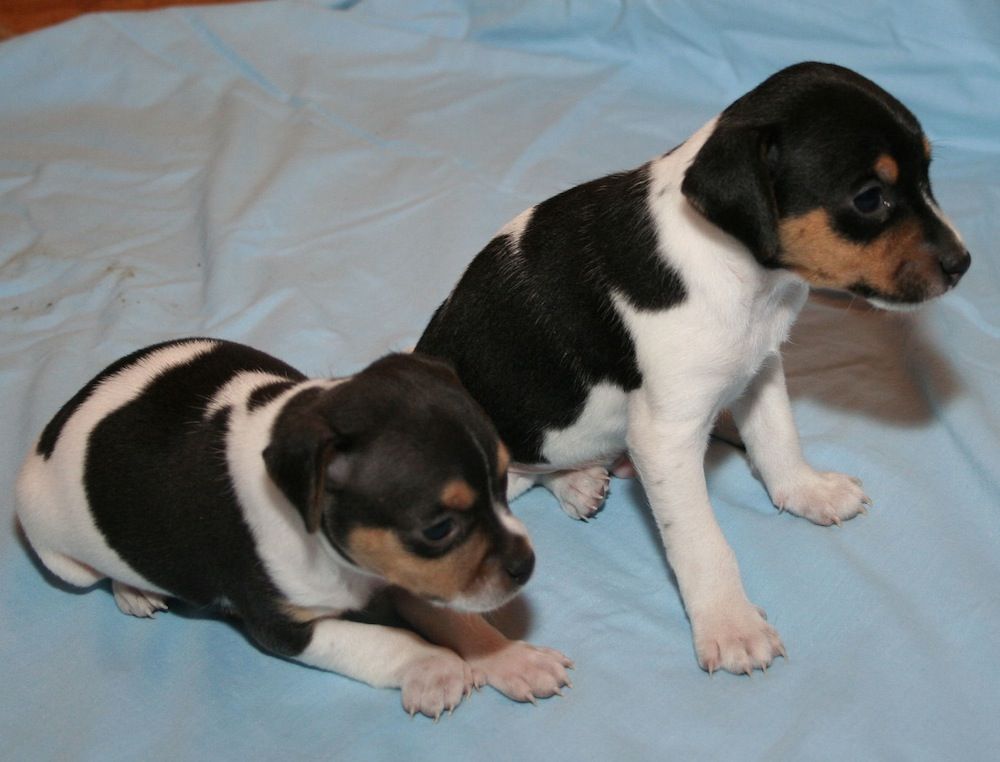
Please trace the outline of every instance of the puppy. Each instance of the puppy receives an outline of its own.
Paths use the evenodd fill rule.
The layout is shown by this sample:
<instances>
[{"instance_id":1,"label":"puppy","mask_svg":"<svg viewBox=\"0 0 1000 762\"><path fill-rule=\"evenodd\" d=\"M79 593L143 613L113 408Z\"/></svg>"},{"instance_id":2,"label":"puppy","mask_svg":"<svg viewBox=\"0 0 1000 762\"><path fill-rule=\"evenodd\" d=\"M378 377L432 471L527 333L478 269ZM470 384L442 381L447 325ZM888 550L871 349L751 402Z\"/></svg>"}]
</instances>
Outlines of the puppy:
<instances>
[{"instance_id":1,"label":"puppy","mask_svg":"<svg viewBox=\"0 0 1000 762\"><path fill-rule=\"evenodd\" d=\"M885 308L907 307L944 293L955 285L971 264L964 243L934 201L928 176L931 148L917 120L900 102L863 76L835 65L804 63L782 70L742 97L671 152L635 169L574 187L520 214L490 241L431 320L416 349L451 361L464 385L490 414L520 470L509 479L509 500L537 481L550 488L570 516L586 519L599 509L608 485L607 467L627 451L642 479L690 620L701 668L750 674L786 652L778 635L744 593L736 561L711 511L703 471L703 457L712 424L725 408L733 415L753 464L777 507L827 526L850 519L871 505L857 478L815 470L804 461L790 408L779 350L812 286L849 291Z\"/></svg>"},{"instance_id":2,"label":"puppy","mask_svg":"<svg viewBox=\"0 0 1000 762\"><path fill-rule=\"evenodd\" d=\"M413 355L388 355L350 379L310 380L281 361L247 346L211 339L183 339L141 349L109 366L74 396L46 426L22 468L17 485L18 517L32 546L47 569L74 586L88 586L110 576L116 603L124 613L151 617L172 596L200 606L218 605L240 616L251 639L273 653L378 686L401 688L404 709L434 717L455 707L472 688L489 683L511 698L526 701L560 692L570 662L559 652L508 641L476 614L508 601L531 576L535 558L523 525L510 513L505 496L508 456L491 423L443 363ZM402 615L438 646L406 630L340 619L390 585Z\"/></svg>"}]
</instances>

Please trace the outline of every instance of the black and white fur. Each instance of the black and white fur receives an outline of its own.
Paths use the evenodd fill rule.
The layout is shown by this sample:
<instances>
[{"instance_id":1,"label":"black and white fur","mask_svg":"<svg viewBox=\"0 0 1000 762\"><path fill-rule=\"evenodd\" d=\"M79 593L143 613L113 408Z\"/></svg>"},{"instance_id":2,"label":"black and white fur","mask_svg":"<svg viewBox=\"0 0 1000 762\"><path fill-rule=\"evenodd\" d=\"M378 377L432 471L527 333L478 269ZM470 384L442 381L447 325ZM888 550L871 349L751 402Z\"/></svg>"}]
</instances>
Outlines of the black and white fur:
<instances>
[{"instance_id":1,"label":"black and white fur","mask_svg":"<svg viewBox=\"0 0 1000 762\"><path fill-rule=\"evenodd\" d=\"M847 68L808 62L778 72L672 151L635 169L574 187L526 211L504 227L475 259L430 322L416 349L452 362L464 385L491 415L520 472L510 480L509 499L538 481L554 492L567 514L585 519L597 513L608 486L608 468L628 452L643 482L692 626L696 655L703 669L751 673L785 652L777 633L745 595L734 555L713 516L702 469L708 435L720 411L731 410L753 464L777 507L821 524L840 524L871 505L858 480L840 473L816 471L803 458L786 391L780 349L812 286L848 290L884 307L905 307L939 295L955 285L970 263L964 245L935 202L928 179L930 145L910 111L878 86Z\"/></svg>"},{"instance_id":2,"label":"black and white fur","mask_svg":"<svg viewBox=\"0 0 1000 762\"><path fill-rule=\"evenodd\" d=\"M169 596L202 606L217 605L239 616L251 638L271 652L378 686L401 687L404 708L436 717L457 705L472 688L489 683L517 701L554 694L566 683L567 659L557 652L507 640L475 613L498 607L516 593L531 574L535 559L524 527L509 511L505 496L507 455L490 422L443 363L413 355L388 355L351 378L312 381L281 361L246 346L212 339L183 339L145 348L112 364L77 393L48 424L24 463L17 485L18 517L33 548L46 568L71 585L88 586L110 577L115 600L124 613L145 617L165 608ZM401 614L438 646L407 630L341 619L389 585Z\"/></svg>"}]
</instances>

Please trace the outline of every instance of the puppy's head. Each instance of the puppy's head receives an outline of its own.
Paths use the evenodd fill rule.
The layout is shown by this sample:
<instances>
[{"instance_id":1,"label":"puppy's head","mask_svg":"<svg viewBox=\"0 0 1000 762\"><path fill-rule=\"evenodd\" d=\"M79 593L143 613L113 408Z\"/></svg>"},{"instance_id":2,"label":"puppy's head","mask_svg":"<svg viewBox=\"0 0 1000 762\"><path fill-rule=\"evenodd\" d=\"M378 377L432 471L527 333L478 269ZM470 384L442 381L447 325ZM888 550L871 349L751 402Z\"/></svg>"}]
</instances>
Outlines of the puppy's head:
<instances>
[{"instance_id":1,"label":"puppy's head","mask_svg":"<svg viewBox=\"0 0 1000 762\"><path fill-rule=\"evenodd\" d=\"M490 421L445 364L417 355L389 355L332 389L306 389L288 402L274 422L271 442L263 454L269 476L300 515L308 532L322 531L335 549L351 563L417 595L464 610L483 611L497 607L513 596L531 575L535 558L524 526L510 512L506 499L508 454Z\"/></svg>"},{"instance_id":2,"label":"puppy's head","mask_svg":"<svg viewBox=\"0 0 1000 762\"><path fill-rule=\"evenodd\" d=\"M764 266L790 269L815 286L850 291L886 308L910 305L938 296L955 285L971 264L961 237L936 205L928 175L932 149L916 118L894 97L852 70L828 64L802 63L780 71L726 109L688 169L681 189L687 199L711 222L746 245Z\"/></svg>"}]
</instances>

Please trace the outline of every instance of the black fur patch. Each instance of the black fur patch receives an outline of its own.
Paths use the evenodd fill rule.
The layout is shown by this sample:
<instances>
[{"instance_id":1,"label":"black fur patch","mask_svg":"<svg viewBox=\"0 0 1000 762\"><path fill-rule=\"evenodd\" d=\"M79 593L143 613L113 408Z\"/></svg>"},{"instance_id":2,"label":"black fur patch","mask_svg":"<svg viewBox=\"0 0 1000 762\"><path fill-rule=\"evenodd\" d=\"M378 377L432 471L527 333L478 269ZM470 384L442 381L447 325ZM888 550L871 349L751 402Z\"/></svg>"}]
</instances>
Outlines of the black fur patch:
<instances>
[{"instance_id":1,"label":"black fur patch","mask_svg":"<svg viewBox=\"0 0 1000 762\"><path fill-rule=\"evenodd\" d=\"M280 361L251 348L222 341L217 348L161 373L138 397L104 418L91 433L85 458L84 485L95 523L107 542L129 566L158 587L199 606L229 600L244 619L252 635L264 645L285 654L299 653L309 641L309 630L279 612L279 594L258 558L254 540L237 504L225 456L229 411L228 407L205 419L205 405L238 372L259 370L302 378L301 374ZM110 367L121 369L156 348L141 351ZM97 378L109 376L110 368Z\"/></svg>"},{"instance_id":2,"label":"black fur patch","mask_svg":"<svg viewBox=\"0 0 1000 762\"><path fill-rule=\"evenodd\" d=\"M93 378L68 401L60 409L45 427L38 441L36 452L46 460L50 458L63 428L72 415L91 395L99 384L107 378L134 364L146 356L158 350L174 345L204 340L189 338L185 339L162 342L136 351L114 362Z\"/></svg>"},{"instance_id":3,"label":"black fur patch","mask_svg":"<svg viewBox=\"0 0 1000 762\"><path fill-rule=\"evenodd\" d=\"M591 386L605 380L629 391L642 384L633 345L613 306L612 294L618 294L638 310L662 310L682 302L687 294L678 274L658 255L655 229L649 210L649 167L645 166L580 185L537 205L519 241L506 234L494 238L472 262L450 298L438 308L416 349L451 361L466 388L485 407L517 462L539 462L544 431L570 426L580 414Z\"/></svg>"},{"instance_id":4,"label":"black fur patch","mask_svg":"<svg viewBox=\"0 0 1000 762\"><path fill-rule=\"evenodd\" d=\"M87 497L98 528L122 559L149 581L183 599L205 606L223 597L231 598L250 581L242 579L244 559L255 556L253 541L236 503L226 461L228 408L205 420L205 407L214 395L240 371L264 370L281 374L289 367L257 350L221 342L217 348L164 371L135 399L106 416L91 432L85 459L84 480Z\"/></svg>"},{"instance_id":5,"label":"black fur patch","mask_svg":"<svg viewBox=\"0 0 1000 762\"><path fill-rule=\"evenodd\" d=\"M289 380L276 382L259 387L250 393L247 403L247 410L252 412L258 408L264 406L295 385L296 381Z\"/></svg>"}]
</instances>

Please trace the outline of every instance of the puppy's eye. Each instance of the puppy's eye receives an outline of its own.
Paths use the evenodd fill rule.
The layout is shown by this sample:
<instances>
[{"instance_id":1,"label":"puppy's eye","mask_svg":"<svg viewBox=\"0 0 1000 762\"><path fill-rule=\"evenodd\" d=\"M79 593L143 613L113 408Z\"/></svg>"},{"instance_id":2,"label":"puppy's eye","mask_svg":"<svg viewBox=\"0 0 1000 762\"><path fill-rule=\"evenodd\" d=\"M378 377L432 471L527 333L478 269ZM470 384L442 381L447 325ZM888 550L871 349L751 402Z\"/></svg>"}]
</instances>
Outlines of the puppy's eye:
<instances>
[{"instance_id":1,"label":"puppy's eye","mask_svg":"<svg viewBox=\"0 0 1000 762\"><path fill-rule=\"evenodd\" d=\"M421 534L426 541L433 543L440 543L449 538L453 533L456 527L456 522L451 518L446 518L436 523L423 529Z\"/></svg>"},{"instance_id":2,"label":"puppy's eye","mask_svg":"<svg viewBox=\"0 0 1000 762\"><path fill-rule=\"evenodd\" d=\"M882 187L875 185L867 188L856 195L853 199L853 206L859 212L866 215L871 215L879 212L884 208L889 206L888 202L884 197Z\"/></svg>"}]
</instances>

